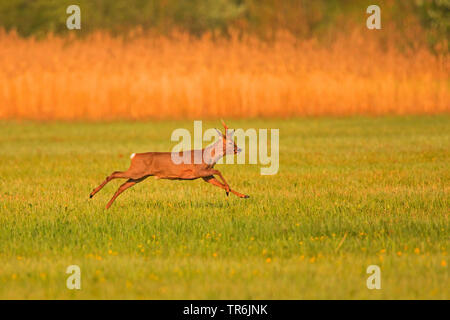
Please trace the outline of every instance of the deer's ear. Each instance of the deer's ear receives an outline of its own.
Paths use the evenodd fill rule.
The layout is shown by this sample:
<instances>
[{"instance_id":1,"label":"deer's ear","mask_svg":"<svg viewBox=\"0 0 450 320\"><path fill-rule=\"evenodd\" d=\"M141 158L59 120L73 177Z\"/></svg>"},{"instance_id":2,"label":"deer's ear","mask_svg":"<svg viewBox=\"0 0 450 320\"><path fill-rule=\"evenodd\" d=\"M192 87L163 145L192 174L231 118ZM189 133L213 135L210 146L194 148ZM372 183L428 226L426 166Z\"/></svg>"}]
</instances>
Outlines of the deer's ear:
<instances>
[{"instance_id":1,"label":"deer's ear","mask_svg":"<svg viewBox=\"0 0 450 320\"><path fill-rule=\"evenodd\" d=\"M221 131L216 128L215 129L217 133L218 133L219 137L223 138L224 137Z\"/></svg>"}]
</instances>

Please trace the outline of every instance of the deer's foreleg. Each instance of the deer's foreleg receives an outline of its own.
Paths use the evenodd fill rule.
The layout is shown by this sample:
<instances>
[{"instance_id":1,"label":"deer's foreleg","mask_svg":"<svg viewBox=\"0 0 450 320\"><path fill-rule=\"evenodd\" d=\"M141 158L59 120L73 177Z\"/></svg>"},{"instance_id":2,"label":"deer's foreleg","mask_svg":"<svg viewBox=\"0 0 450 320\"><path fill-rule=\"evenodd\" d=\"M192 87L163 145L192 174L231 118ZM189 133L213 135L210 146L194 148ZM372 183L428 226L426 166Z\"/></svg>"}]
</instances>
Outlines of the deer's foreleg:
<instances>
[{"instance_id":1,"label":"deer's foreleg","mask_svg":"<svg viewBox=\"0 0 450 320\"><path fill-rule=\"evenodd\" d=\"M228 189L229 191L228 190L227 192L227 187L212 176L207 176L209 177L203 177L203 180L211 184L219 187L225 190L226 190L228 196L228 192L232 192L234 194L239 197L244 198L249 198L249 196L238 192L229 188Z\"/></svg>"},{"instance_id":2,"label":"deer's foreleg","mask_svg":"<svg viewBox=\"0 0 450 320\"><path fill-rule=\"evenodd\" d=\"M228 197L228 195L231 189L229 185L228 184L225 179L220 172L221 171L216 170L212 170L212 173L213 175L217 175L222 181L225 187L226 193Z\"/></svg>"}]
</instances>

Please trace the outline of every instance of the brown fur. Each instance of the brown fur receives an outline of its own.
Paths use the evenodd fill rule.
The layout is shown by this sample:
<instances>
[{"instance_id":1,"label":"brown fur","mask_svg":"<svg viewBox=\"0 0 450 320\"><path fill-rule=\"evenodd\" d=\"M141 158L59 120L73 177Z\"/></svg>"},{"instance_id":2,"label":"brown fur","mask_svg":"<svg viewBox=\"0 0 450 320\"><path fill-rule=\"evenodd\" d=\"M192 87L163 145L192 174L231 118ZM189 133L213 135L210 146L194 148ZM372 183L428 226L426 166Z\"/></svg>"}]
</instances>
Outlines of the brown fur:
<instances>
[{"instance_id":1,"label":"brown fur","mask_svg":"<svg viewBox=\"0 0 450 320\"><path fill-rule=\"evenodd\" d=\"M203 157L205 149L188 151L191 160L189 164L182 163L177 165L172 161L171 152L156 152L138 153L133 156L131 160L131 164L128 170L123 172L118 171L114 172L101 184L90 193L90 199L109 182L114 179L129 179L122 184L108 203L106 207L108 209L119 195L127 189L144 180L150 176L154 176L158 179L183 180L193 180L201 178L206 182L219 187L225 190L227 195L231 192L241 198L248 198L249 196L240 193L231 189L220 172L213 168L219 157L216 158L214 153L215 149L211 147L210 156L216 160L211 163L205 163ZM227 154L226 144L233 138L230 136L222 134L222 151L223 153L220 157ZM194 154L201 152L202 163L194 164ZM234 146L233 150L227 152L235 154L239 152L239 149L233 141ZM222 122L226 131L228 128L222 120ZM222 182L218 181L214 176L218 176Z\"/></svg>"}]
</instances>

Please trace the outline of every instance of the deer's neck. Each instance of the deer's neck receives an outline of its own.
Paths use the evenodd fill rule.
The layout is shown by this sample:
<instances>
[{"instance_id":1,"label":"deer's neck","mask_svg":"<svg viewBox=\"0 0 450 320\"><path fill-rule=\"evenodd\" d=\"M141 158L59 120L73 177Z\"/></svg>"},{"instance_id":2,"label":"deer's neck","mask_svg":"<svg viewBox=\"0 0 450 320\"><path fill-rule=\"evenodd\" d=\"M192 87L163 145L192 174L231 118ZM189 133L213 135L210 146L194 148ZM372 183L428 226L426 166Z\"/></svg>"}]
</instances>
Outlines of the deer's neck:
<instances>
[{"instance_id":1,"label":"deer's neck","mask_svg":"<svg viewBox=\"0 0 450 320\"><path fill-rule=\"evenodd\" d=\"M224 156L223 152L223 148L221 146L222 142L220 140L215 143L205 148L203 153L204 157L204 162L209 165L213 166L214 165Z\"/></svg>"}]
</instances>

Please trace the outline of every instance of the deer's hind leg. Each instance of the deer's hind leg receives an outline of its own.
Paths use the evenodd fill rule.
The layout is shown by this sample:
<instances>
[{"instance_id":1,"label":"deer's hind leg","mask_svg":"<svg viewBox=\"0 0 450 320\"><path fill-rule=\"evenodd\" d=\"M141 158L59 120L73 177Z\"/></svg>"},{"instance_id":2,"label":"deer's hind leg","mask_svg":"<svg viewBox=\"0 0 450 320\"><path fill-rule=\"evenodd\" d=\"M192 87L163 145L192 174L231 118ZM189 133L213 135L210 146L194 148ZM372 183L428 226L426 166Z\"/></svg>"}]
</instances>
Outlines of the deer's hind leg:
<instances>
[{"instance_id":1,"label":"deer's hind leg","mask_svg":"<svg viewBox=\"0 0 450 320\"><path fill-rule=\"evenodd\" d=\"M118 196L127 189L144 180L149 176L144 176L144 177L137 179L129 179L124 183L120 186L114 195L111 199L106 206L106 210L107 208L108 210Z\"/></svg>"},{"instance_id":2,"label":"deer's hind leg","mask_svg":"<svg viewBox=\"0 0 450 320\"><path fill-rule=\"evenodd\" d=\"M91 198L98 192L109 182L114 179L121 178L131 178L128 173L127 171L123 172L119 171L115 171L110 175L97 187L90 193L90 198Z\"/></svg>"}]
</instances>

